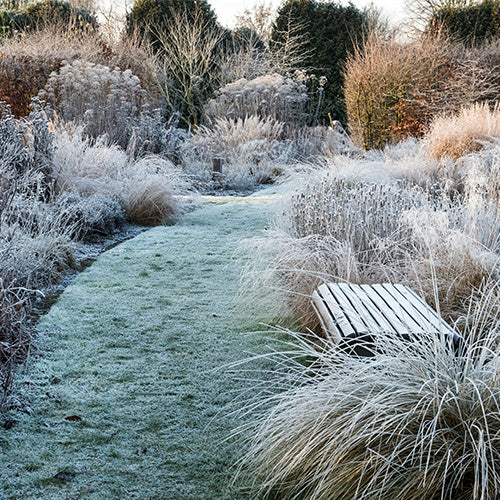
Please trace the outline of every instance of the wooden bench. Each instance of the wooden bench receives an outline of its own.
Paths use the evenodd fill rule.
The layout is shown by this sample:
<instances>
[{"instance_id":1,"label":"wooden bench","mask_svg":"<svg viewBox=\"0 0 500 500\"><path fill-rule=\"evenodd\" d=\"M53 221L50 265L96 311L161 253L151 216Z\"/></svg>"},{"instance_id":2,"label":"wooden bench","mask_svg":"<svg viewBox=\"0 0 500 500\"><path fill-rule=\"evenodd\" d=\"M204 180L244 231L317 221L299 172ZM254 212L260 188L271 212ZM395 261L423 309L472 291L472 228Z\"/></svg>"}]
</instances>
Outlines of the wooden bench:
<instances>
[{"instance_id":1,"label":"wooden bench","mask_svg":"<svg viewBox=\"0 0 500 500\"><path fill-rule=\"evenodd\" d=\"M322 326L328 338L336 344L347 343L361 339L366 342L370 342L377 333L397 334L409 339L419 334L443 334L453 342L453 346L457 349L463 344L463 339L422 299L409 288L399 284L389 284L359 285L347 283L324 283L312 294L312 304L320 320Z\"/></svg>"}]
</instances>

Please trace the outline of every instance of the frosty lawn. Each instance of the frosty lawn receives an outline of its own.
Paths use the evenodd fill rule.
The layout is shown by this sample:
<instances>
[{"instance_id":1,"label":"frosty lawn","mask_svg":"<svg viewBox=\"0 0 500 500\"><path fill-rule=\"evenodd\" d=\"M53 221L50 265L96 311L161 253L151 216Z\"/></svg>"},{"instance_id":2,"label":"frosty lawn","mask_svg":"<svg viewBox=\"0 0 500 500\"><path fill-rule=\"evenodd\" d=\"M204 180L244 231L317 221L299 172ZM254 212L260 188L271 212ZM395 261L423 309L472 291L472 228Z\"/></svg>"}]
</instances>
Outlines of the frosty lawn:
<instances>
[{"instance_id":1,"label":"frosty lawn","mask_svg":"<svg viewBox=\"0 0 500 500\"><path fill-rule=\"evenodd\" d=\"M263 335L244 332L259 329L258 322L271 320L262 309L256 314L233 307L243 257L233 255L240 240L262 229L272 208L272 196L258 195L245 198L221 199L184 217L177 226L155 228L105 253L68 288L39 326L46 333L42 347L45 356L28 363L22 388L34 413L15 417L21 420L10 429L0 431L0 499L187 499L243 498L242 492L228 486L232 466L241 454L239 442L226 439L242 419L228 414L234 407L235 392L247 389L249 384L218 368L262 349Z\"/></svg>"}]
</instances>

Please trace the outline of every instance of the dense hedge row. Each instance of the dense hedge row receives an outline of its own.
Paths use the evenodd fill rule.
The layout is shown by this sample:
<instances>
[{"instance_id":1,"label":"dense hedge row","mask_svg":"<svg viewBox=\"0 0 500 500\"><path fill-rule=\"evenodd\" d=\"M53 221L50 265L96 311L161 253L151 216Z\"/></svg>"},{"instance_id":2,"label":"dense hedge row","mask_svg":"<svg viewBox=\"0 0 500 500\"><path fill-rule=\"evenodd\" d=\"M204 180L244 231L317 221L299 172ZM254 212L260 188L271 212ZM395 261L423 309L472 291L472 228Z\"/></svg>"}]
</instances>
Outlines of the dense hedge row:
<instances>
[{"instance_id":1,"label":"dense hedge row","mask_svg":"<svg viewBox=\"0 0 500 500\"><path fill-rule=\"evenodd\" d=\"M331 2L320 2L316 0L288 0L280 7L272 34L272 39L275 44L284 44L291 28L295 30L292 34L301 38L304 42L302 49L304 56L300 65L319 77L326 77L327 81L324 88L324 96L319 113L320 121L328 122L328 112L334 118L345 124L346 120L346 114L342 88L344 83L343 71L345 62L349 54L353 52L355 45L361 42L368 29L366 14L351 4L344 6ZM314 84L319 80L313 80L310 84L311 90L314 90Z\"/></svg>"},{"instance_id":2,"label":"dense hedge row","mask_svg":"<svg viewBox=\"0 0 500 500\"><path fill-rule=\"evenodd\" d=\"M448 6L443 7L437 10L430 23L429 30L434 32L440 29L444 28L448 34L454 38L471 45L480 43L484 41L498 36L500 32L500 0L482 0L481 2L475 3L460 7Z\"/></svg>"}]
</instances>

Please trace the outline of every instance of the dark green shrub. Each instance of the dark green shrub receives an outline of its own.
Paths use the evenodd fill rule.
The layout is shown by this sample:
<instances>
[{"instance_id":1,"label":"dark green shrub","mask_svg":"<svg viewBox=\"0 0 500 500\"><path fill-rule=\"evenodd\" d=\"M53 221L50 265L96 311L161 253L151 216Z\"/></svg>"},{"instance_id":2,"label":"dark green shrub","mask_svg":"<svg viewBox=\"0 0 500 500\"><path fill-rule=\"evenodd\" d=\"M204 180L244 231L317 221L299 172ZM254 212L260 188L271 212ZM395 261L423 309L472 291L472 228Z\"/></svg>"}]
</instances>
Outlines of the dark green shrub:
<instances>
[{"instance_id":1,"label":"dark green shrub","mask_svg":"<svg viewBox=\"0 0 500 500\"><path fill-rule=\"evenodd\" d=\"M483 0L480 2L472 3L466 6L456 7L449 6L440 8L433 16L428 27L428 31L435 32L441 29L445 30L449 36L469 44L479 44L485 41L498 36L500 33L500 0Z\"/></svg>"},{"instance_id":2,"label":"dark green shrub","mask_svg":"<svg viewBox=\"0 0 500 500\"><path fill-rule=\"evenodd\" d=\"M42 1L30 4L24 9L17 11L0 10L0 34L6 35L10 35L18 31L23 32L44 28L50 25L85 31L94 30L98 28L98 23L96 18L93 13L85 9L72 6L69 2L60 0L42 0Z\"/></svg>"},{"instance_id":3,"label":"dark green shrub","mask_svg":"<svg viewBox=\"0 0 500 500\"><path fill-rule=\"evenodd\" d=\"M294 37L303 41L301 49L304 56L299 63L300 67L316 75L318 79L312 80L309 85L312 93L316 90L320 76L326 77L327 81L324 88L324 95L319 114L320 120L324 122L328 119L328 112L334 118L345 124L346 120L346 113L342 89L343 85L343 71L345 62L349 54L353 52L354 44L362 39L367 29L367 20L365 14L351 4L345 6L330 2L320 2L316 0L287 0L280 8L273 28L271 45L276 50L286 42L292 28L294 32Z\"/></svg>"},{"instance_id":4,"label":"dark green shrub","mask_svg":"<svg viewBox=\"0 0 500 500\"><path fill-rule=\"evenodd\" d=\"M208 29L218 27L216 16L211 7L206 0L136 0L131 10L127 15L126 22L126 31L129 36L133 35L137 35L151 45L154 50L158 51L162 49L162 45L161 41L162 35L167 30L173 16L186 14L189 22L193 23L197 19L201 19L202 23Z\"/></svg>"}]
</instances>

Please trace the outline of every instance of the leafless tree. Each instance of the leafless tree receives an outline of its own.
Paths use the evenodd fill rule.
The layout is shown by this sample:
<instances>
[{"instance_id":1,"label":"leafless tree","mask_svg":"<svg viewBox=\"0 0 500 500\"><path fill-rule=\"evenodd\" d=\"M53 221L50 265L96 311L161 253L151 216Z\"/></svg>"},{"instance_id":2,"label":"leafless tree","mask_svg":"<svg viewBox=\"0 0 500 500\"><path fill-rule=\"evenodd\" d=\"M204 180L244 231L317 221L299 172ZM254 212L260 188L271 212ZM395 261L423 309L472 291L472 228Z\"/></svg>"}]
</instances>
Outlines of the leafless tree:
<instances>
[{"instance_id":1,"label":"leafless tree","mask_svg":"<svg viewBox=\"0 0 500 500\"><path fill-rule=\"evenodd\" d=\"M274 12L270 4L266 4L265 2L256 2L252 8L245 9L244 13L236 16L236 28L248 28L256 32L263 42L267 44L270 40L274 21Z\"/></svg>"},{"instance_id":2,"label":"leafless tree","mask_svg":"<svg viewBox=\"0 0 500 500\"><path fill-rule=\"evenodd\" d=\"M274 41L272 45L272 50L274 65L277 71L283 74L300 68L310 55L310 50L308 47L309 39L306 33L306 24L303 22L298 22L293 19L290 12L287 22L286 30L279 33L279 42Z\"/></svg>"},{"instance_id":3,"label":"leafless tree","mask_svg":"<svg viewBox=\"0 0 500 500\"><path fill-rule=\"evenodd\" d=\"M439 9L449 7L462 7L471 4L471 0L405 0L405 5L410 17L412 23L414 27L420 30L424 29L431 18Z\"/></svg>"},{"instance_id":4,"label":"leafless tree","mask_svg":"<svg viewBox=\"0 0 500 500\"><path fill-rule=\"evenodd\" d=\"M160 30L153 27L160 43L160 50L157 56L161 67L160 84L166 101L170 108L181 113L181 118L187 125L198 126L199 118L201 113L203 97L210 89L219 71L221 60L221 52L217 49L223 37L222 31L208 24L200 14L194 14L194 18L190 17L186 11L172 11L165 29Z\"/></svg>"}]
</instances>

